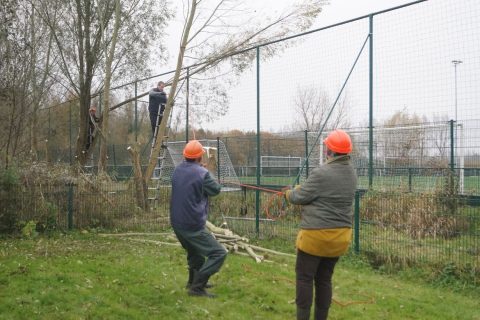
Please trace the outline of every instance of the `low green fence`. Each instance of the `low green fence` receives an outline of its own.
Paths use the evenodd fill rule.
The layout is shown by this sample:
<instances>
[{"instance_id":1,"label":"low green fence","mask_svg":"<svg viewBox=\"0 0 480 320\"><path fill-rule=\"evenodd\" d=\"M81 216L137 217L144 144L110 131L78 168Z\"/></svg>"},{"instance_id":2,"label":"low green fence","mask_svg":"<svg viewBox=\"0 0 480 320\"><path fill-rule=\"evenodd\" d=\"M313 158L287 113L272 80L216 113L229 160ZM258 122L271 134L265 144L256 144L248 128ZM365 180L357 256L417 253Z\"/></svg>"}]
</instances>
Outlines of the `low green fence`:
<instances>
[{"instance_id":1,"label":"low green fence","mask_svg":"<svg viewBox=\"0 0 480 320\"><path fill-rule=\"evenodd\" d=\"M472 272L478 276L480 269L480 208L478 199L456 194L454 189L445 188L437 192L357 191L355 201L353 252L367 255L374 264L382 265L389 263L402 266L427 265L436 268L441 268L450 263L467 272ZM169 212L170 190L169 186L160 188L158 206L144 212L136 206L135 191L131 181L112 181L85 175L73 180L46 185L21 182L7 188L3 184L0 194L1 201L0 218L3 232L7 232L8 227L19 230L30 221L35 222L37 231L78 229L85 230L133 231L152 232L169 228ZM210 220L218 225L225 223L234 232L248 237L277 238L294 243L300 219L300 207L285 204L279 195L248 188L222 192L210 201Z\"/></svg>"},{"instance_id":2,"label":"low green fence","mask_svg":"<svg viewBox=\"0 0 480 320\"><path fill-rule=\"evenodd\" d=\"M448 192L432 192L428 193L364 191L360 190L356 192L354 215L354 237L351 248L353 252L367 255L373 263L378 265L389 264L405 266L422 265L441 268L448 264L453 264L464 270L471 270L480 276L480 209L478 203L467 197L449 194ZM272 194L260 192L260 211L257 219L255 207L256 190L244 190L234 193L225 193L212 201L211 219L218 224L225 223L234 232L251 237L269 238L276 237L294 243L300 219L300 208L296 206L288 206L272 199Z\"/></svg>"}]
</instances>

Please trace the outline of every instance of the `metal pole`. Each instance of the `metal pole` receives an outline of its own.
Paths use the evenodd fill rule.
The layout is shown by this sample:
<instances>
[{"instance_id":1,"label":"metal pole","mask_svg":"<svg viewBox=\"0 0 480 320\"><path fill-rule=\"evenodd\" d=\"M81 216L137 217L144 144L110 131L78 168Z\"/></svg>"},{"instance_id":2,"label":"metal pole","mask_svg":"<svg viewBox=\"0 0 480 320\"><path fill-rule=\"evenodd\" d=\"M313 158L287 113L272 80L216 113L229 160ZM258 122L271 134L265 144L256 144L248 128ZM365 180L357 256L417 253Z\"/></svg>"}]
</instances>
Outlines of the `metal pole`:
<instances>
[{"instance_id":1,"label":"metal pole","mask_svg":"<svg viewBox=\"0 0 480 320\"><path fill-rule=\"evenodd\" d=\"M412 192L412 168L408 168L408 180L409 192Z\"/></svg>"},{"instance_id":2,"label":"metal pole","mask_svg":"<svg viewBox=\"0 0 480 320\"><path fill-rule=\"evenodd\" d=\"M116 159L115 148L115 144L112 144L113 161L113 165L115 172L116 170Z\"/></svg>"},{"instance_id":3,"label":"metal pole","mask_svg":"<svg viewBox=\"0 0 480 320\"><path fill-rule=\"evenodd\" d=\"M371 188L373 184L373 15L369 15L369 38L370 36L369 43L369 166L368 170L369 180L369 188Z\"/></svg>"},{"instance_id":4,"label":"metal pole","mask_svg":"<svg viewBox=\"0 0 480 320\"><path fill-rule=\"evenodd\" d=\"M69 107L69 162L71 166L72 164L72 104L70 104Z\"/></svg>"},{"instance_id":5,"label":"metal pole","mask_svg":"<svg viewBox=\"0 0 480 320\"><path fill-rule=\"evenodd\" d=\"M257 114L257 135L256 139L257 145L257 152L256 156L257 159L256 181L256 185L260 186L261 181L260 176L260 172L261 168L260 163L260 159L261 155L260 154L261 150L260 139L260 47L256 47L256 74L257 78L256 85ZM256 231L258 237L259 235L259 225L260 203L260 193L257 188L255 196L256 210Z\"/></svg>"},{"instance_id":6,"label":"metal pole","mask_svg":"<svg viewBox=\"0 0 480 320\"><path fill-rule=\"evenodd\" d=\"M457 122L458 119L457 114L457 77L457 65L458 65L464 62L460 60L452 60L452 62L454 66L454 74L455 92L455 121Z\"/></svg>"},{"instance_id":7,"label":"metal pole","mask_svg":"<svg viewBox=\"0 0 480 320\"><path fill-rule=\"evenodd\" d=\"M303 131L305 132L305 168L306 178L308 178L309 172L309 162L308 155L309 157L308 140L308 132L307 130Z\"/></svg>"},{"instance_id":8,"label":"metal pole","mask_svg":"<svg viewBox=\"0 0 480 320\"><path fill-rule=\"evenodd\" d=\"M68 184L68 188L67 201L68 201L67 206L67 226L70 231L73 227L73 184L71 183Z\"/></svg>"},{"instance_id":9,"label":"metal pole","mask_svg":"<svg viewBox=\"0 0 480 320\"><path fill-rule=\"evenodd\" d=\"M360 226L360 221L359 217L360 213L360 192L356 190L355 195L355 199L354 220L354 252L359 255L360 249L360 242L359 238Z\"/></svg>"},{"instance_id":10,"label":"metal pole","mask_svg":"<svg viewBox=\"0 0 480 320\"><path fill-rule=\"evenodd\" d=\"M455 105L455 115L454 132L452 129L452 143L454 139L454 143L452 145L452 160L456 158L456 152L455 148L457 148L458 142L457 144L457 139L458 133L457 135L458 116L457 112L458 108L457 97L457 66L463 62L460 60L452 60L452 62L454 66L454 87L455 93L454 91ZM454 163L454 168L457 164L458 166L458 161L451 161Z\"/></svg>"},{"instance_id":11,"label":"metal pole","mask_svg":"<svg viewBox=\"0 0 480 320\"><path fill-rule=\"evenodd\" d=\"M219 183L221 183L220 176L221 170L220 165L221 167L220 158L220 139L221 138L217 137L217 179Z\"/></svg>"},{"instance_id":12,"label":"metal pole","mask_svg":"<svg viewBox=\"0 0 480 320\"><path fill-rule=\"evenodd\" d=\"M135 142L137 142L138 136L138 98L137 100L138 91L137 80L135 80L135 88L134 86L135 94L134 113L134 124L135 138Z\"/></svg>"},{"instance_id":13,"label":"metal pole","mask_svg":"<svg viewBox=\"0 0 480 320\"><path fill-rule=\"evenodd\" d=\"M452 172L454 171L455 167L455 154L454 150L455 146L454 139L454 125L455 121L454 120L450 120L450 158L451 156L450 164L450 168Z\"/></svg>"},{"instance_id":14,"label":"metal pole","mask_svg":"<svg viewBox=\"0 0 480 320\"><path fill-rule=\"evenodd\" d=\"M188 143L189 139L189 67L187 67L187 73L186 78L187 76L186 83L186 130L185 128L186 134L186 143Z\"/></svg>"}]
</instances>

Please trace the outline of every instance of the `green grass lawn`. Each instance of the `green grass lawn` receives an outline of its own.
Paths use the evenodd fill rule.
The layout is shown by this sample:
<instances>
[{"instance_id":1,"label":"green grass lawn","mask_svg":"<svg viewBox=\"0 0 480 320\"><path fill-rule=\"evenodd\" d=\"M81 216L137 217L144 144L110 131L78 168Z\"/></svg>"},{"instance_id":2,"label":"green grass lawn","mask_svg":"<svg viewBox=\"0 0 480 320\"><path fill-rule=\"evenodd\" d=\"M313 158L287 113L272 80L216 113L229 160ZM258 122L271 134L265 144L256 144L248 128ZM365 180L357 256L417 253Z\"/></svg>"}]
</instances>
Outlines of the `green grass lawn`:
<instances>
[{"instance_id":1,"label":"green grass lawn","mask_svg":"<svg viewBox=\"0 0 480 320\"><path fill-rule=\"evenodd\" d=\"M221 271L210 280L215 286L211 291L217 295L216 299L189 297L184 288L187 277L184 251L179 247L135 242L114 237L105 238L90 234L73 234L51 238L39 238L31 240L13 239L0 239L0 319L229 319L295 319L294 258L270 256L271 262L256 264L251 258L230 254ZM355 258L347 257L339 263L334 278L334 301L330 314L330 319L480 319L479 298L476 291L455 292L447 287L434 287L415 277L410 279L400 275L391 276L379 274ZM293 252L293 243L278 241L259 244Z\"/></svg>"}]
</instances>

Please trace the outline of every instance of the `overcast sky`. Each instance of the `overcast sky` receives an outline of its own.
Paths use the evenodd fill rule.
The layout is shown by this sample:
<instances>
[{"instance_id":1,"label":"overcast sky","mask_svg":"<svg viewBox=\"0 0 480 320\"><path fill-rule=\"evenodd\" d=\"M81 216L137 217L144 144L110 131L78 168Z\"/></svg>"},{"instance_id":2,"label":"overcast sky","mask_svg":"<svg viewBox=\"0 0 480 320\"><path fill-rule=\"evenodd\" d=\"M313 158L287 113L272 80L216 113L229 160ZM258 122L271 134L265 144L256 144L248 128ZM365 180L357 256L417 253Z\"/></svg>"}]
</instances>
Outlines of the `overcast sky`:
<instances>
[{"instance_id":1,"label":"overcast sky","mask_svg":"<svg viewBox=\"0 0 480 320\"><path fill-rule=\"evenodd\" d=\"M480 119L478 102L480 98L480 33L480 0L432 0L374 17L374 116L379 123L392 116L395 112L402 111L432 120L455 118L455 100L458 106L458 119ZM261 65L261 130L281 130L289 126L296 116L292 107L295 89L307 85L314 85L326 91L331 101L335 99L368 33L368 19L302 37L302 43ZM203 128L256 130L256 84L255 69L243 75L239 84L230 90L230 111L225 117L215 122L201 124ZM331 0L318 17L312 29L318 28L412 2L403 0ZM368 45L366 46L345 89L350 106L349 111L351 126L366 125L368 118ZM182 18L180 13L175 20L167 29L167 44L170 50L169 71L175 68ZM293 0L249 0L256 11L271 12L291 4ZM454 94L454 68L451 61L456 59L464 61L458 68L458 80L457 101ZM192 125L200 126L192 117Z\"/></svg>"}]
</instances>

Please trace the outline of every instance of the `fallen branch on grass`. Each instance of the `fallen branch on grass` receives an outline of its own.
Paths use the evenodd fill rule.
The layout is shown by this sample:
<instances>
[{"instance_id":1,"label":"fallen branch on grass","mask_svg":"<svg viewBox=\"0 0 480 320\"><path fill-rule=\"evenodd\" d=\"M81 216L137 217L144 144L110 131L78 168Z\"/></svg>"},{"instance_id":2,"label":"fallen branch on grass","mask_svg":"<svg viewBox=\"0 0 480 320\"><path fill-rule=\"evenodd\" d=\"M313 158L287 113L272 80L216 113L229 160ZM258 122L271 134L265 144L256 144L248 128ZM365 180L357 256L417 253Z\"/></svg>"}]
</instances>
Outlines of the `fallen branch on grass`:
<instances>
[{"instance_id":1,"label":"fallen branch on grass","mask_svg":"<svg viewBox=\"0 0 480 320\"><path fill-rule=\"evenodd\" d=\"M272 262L265 259L265 256L257 254L255 250L270 254L291 257L295 257L295 255L281 252L249 244L249 239L235 234L231 230L218 227L207 221L206 226L207 228L219 242L219 243L223 245L227 251L244 256L248 256L254 259L257 263L264 262ZM130 233L108 234L100 234L100 236L105 237L113 236L118 237L122 237L123 239L133 241L145 243L151 243L159 245L167 245L180 246L180 243L176 241L174 234L170 232L171 233ZM162 236L169 240L173 240L175 242L165 242L156 240L132 238L132 236L150 236L152 235Z\"/></svg>"}]
</instances>

